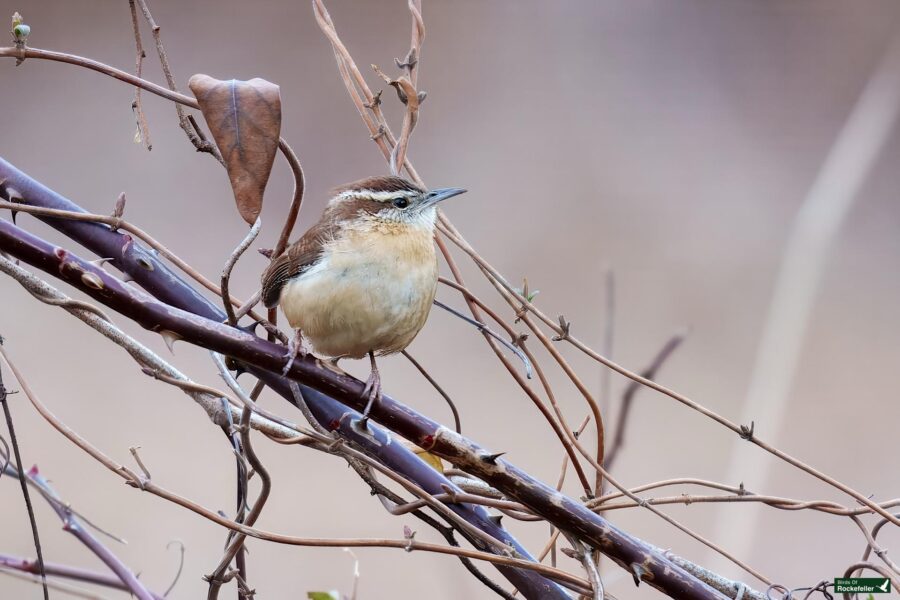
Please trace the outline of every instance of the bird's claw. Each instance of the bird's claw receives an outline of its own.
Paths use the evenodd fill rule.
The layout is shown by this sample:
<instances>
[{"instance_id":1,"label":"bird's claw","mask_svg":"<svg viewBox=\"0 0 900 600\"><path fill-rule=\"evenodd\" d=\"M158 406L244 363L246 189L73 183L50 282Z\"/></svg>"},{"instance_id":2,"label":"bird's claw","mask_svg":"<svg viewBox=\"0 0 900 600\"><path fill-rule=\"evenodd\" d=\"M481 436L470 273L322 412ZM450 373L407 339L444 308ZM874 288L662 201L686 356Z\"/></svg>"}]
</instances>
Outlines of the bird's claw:
<instances>
[{"instance_id":1,"label":"bird's claw","mask_svg":"<svg viewBox=\"0 0 900 600\"><path fill-rule=\"evenodd\" d=\"M291 339L288 345L287 351L285 354L286 363L282 371L282 376L287 376L291 369L297 357L304 358L309 354L309 350L305 346L303 338L300 330L297 330L295 334Z\"/></svg>"},{"instance_id":2,"label":"bird's claw","mask_svg":"<svg viewBox=\"0 0 900 600\"><path fill-rule=\"evenodd\" d=\"M381 396L381 386L380 375L377 370L373 370L366 382L365 386L362 393L362 397L366 399L367 403L363 413L363 419L367 421L371 409L374 404L380 400Z\"/></svg>"}]
</instances>

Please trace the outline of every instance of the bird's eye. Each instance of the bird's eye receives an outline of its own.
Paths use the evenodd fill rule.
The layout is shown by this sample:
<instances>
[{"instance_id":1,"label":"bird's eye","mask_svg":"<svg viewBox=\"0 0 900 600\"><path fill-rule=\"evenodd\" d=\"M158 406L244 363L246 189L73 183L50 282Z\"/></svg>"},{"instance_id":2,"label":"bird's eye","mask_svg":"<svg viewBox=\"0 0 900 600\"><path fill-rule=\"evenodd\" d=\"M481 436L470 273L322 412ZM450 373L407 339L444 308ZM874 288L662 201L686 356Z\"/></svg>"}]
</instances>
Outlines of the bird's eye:
<instances>
[{"instance_id":1,"label":"bird's eye","mask_svg":"<svg viewBox=\"0 0 900 600\"><path fill-rule=\"evenodd\" d=\"M393 206L400 209L406 208L409 204L409 202L406 198L402 197L397 197L392 200Z\"/></svg>"}]
</instances>

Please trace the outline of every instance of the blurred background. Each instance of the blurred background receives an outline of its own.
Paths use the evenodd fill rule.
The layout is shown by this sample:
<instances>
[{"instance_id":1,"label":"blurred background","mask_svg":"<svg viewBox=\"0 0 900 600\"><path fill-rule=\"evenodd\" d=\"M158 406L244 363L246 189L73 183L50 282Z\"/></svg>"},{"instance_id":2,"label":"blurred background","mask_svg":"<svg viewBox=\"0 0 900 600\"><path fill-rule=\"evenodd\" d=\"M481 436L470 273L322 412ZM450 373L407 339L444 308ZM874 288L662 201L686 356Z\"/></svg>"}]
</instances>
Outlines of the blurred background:
<instances>
[{"instance_id":1,"label":"blurred background","mask_svg":"<svg viewBox=\"0 0 900 600\"><path fill-rule=\"evenodd\" d=\"M477 249L513 283L527 277L546 313L566 315L578 337L599 349L608 315L605 284L610 268L615 277L614 359L635 370L643 368L671 334L689 327L688 339L659 374L660 381L735 421L755 420L756 434L880 501L898 495L898 302L900 140L887 117L846 156L860 161L859 188L831 243L821 246L822 279L812 280L794 370L788 348L767 355L788 370L784 399L756 413L746 407L773 295L796 217L867 84L882 62L899 25L900 5L892 0L690 1L425 1L426 34L418 86L428 92L409 154L429 186L465 186L470 192L444 210ZM2 157L92 212L109 213L119 192L128 194L126 216L215 280L227 256L245 232L222 167L186 142L169 101L143 94L154 150L134 143L133 88L81 68L31 59L18 67L0 60ZM181 392L146 378L126 354L59 309L37 303L11 279L0 277L0 335L37 392L60 418L115 459L131 466L128 446L138 446L156 482L204 505L233 515L234 460L223 436ZM387 169L340 82L330 46L317 28L309 2L152 1L180 90L194 72L225 78L263 77L282 86L284 133L303 161L309 185L297 234L317 218L331 187ZM158 593L167 589L179 562L175 539L186 545L184 571L170 598L201 598L223 548L226 532L182 509L127 487L50 428L19 393L10 398L26 466L36 464L67 502L130 544L113 548ZM852 500L747 444L737 445L730 432L659 394L644 390L637 397L615 476L629 486L672 477L695 477L746 485L755 492L854 505ZM503 370L477 332L438 310L410 350L446 388L462 410L463 431L548 483L557 479L563 450L535 408ZM818 513L732 505L695 504L663 508L779 583L795 587L839 576L864 550L863 538L849 520ZM258 527L288 534L329 537L400 537L405 524L430 541L436 537L411 517L391 518L340 459L260 441L256 445L276 484ZM30 46L77 53L131 71L135 53L127 2L0 0L2 19L18 10L32 28ZM360 598L495 598L453 558L381 549L360 549ZM303 598L307 590L351 590L353 559L339 550L285 547L249 539L249 574L259 598ZM329 0L327 7L360 68L374 62L389 72L408 49L410 24L405 2ZM637 536L762 589L766 587L650 513L634 508L608 514L615 524ZM380 361L386 390L429 416L450 423L449 410L403 357ZM34 552L18 484L0 479L0 552L31 557ZM40 499L35 500L46 560L100 569L102 565L61 528L56 517ZM221 385L204 351L179 343L172 358L161 340L120 318L116 321L201 383ZM260 246L273 246L290 198L291 174L279 159L267 192ZM660 597L607 562L606 589L621 599ZM241 298L253 294L266 259L250 252L238 265L232 291ZM566 417L575 424L588 412L583 399L561 374L550 368ZM563 344L561 348L587 382L600 391L601 367ZM547 526L510 523L512 531L536 554L547 540ZM40 598L40 588L0 574L0 597ZM144 77L163 84L147 27ZM34 219L20 214L19 223L50 239L64 241ZM473 268L466 264L467 281L499 307ZM265 394L265 407L299 418L280 398ZM384 97L397 131L401 114L392 92ZM627 382L612 377L612 415ZM462 307L459 298L442 288L441 300ZM363 361L343 366L365 377ZM896 532L884 531L883 545L897 543ZM559 566L578 571L576 562L561 556ZM381 83L366 67L363 71L373 89ZM579 495L571 475L565 491Z\"/></svg>"}]
</instances>

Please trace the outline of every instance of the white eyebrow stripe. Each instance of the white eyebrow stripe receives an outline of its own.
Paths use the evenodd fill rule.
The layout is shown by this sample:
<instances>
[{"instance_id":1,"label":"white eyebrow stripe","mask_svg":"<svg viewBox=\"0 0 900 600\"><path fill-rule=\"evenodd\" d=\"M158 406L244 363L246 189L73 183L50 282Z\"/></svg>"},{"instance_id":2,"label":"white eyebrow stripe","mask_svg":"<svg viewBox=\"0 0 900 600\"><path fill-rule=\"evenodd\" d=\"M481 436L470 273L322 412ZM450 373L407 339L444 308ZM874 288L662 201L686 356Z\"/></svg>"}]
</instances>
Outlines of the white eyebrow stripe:
<instances>
[{"instance_id":1,"label":"white eyebrow stripe","mask_svg":"<svg viewBox=\"0 0 900 600\"><path fill-rule=\"evenodd\" d=\"M368 199L381 202L387 201L397 197L402 197L411 198L420 195L421 192L414 190L380 191L370 190L349 190L338 194L335 198L336 200L355 199Z\"/></svg>"}]
</instances>

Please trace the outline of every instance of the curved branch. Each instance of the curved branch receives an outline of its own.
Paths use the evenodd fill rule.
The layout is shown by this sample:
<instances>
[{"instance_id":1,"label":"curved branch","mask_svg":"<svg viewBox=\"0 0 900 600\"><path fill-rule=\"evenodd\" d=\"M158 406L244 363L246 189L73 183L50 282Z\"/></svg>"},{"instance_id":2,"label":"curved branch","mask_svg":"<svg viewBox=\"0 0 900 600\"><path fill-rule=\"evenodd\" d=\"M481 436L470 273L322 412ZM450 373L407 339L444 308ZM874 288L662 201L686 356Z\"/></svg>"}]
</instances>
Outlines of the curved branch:
<instances>
[{"instance_id":1,"label":"curved branch","mask_svg":"<svg viewBox=\"0 0 900 600\"><path fill-rule=\"evenodd\" d=\"M385 396L373 409L371 416L419 446L478 476L562 529L580 536L629 570L633 564L642 565L644 579L651 585L682 598L722 599L720 594L697 580L650 547L618 529L580 504L555 491L509 463L495 458L485 449ZM0 222L0 247L14 256L72 284L99 301L154 331L168 330L191 342L231 356L248 364L276 390L285 384L277 375L283 367L283 348L252 335L164 304L121 282L107 272L63 249L54 247L8 222ZM294 362L288 376L356 410L364 408L363 383L351 377L322 368L315 359L308 357ZM318 419L344 435L366 440L386 434L377 431L359 431L359 413L344 410L336 413L331 409L329 418ZM376 448L397 447L380 443Z\"/></svg>"}]
</instances>

